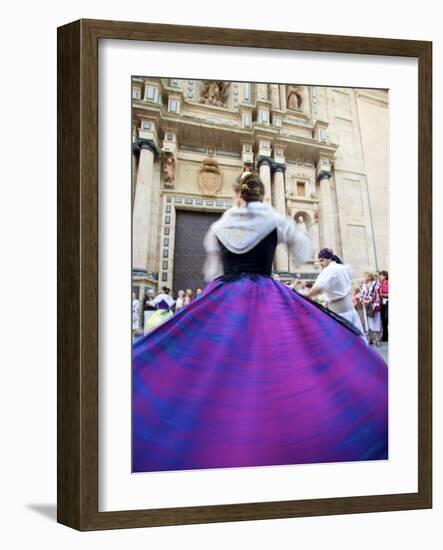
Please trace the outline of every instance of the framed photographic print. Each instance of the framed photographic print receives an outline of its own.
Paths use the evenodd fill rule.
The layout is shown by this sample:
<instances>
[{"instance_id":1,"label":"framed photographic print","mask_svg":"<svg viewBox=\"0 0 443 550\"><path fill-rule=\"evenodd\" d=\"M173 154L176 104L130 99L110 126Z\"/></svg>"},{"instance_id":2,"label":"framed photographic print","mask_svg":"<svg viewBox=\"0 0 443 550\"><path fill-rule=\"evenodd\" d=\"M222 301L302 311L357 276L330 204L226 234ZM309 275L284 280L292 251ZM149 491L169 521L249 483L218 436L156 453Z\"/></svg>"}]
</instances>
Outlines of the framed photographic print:
<instances>
[{"instance_id":1,"label":"framed photographic print","mask_svg":"<svg viewBox=\"0 0 443 550\"><path fill-rule=\"evenodd\" d=\"M76 529L89 530L431 508L432 504L431 331L432 172L432 47L431 42L106 21L82 20L58 28L58 521Z\"/></svg>"}]
</instances>

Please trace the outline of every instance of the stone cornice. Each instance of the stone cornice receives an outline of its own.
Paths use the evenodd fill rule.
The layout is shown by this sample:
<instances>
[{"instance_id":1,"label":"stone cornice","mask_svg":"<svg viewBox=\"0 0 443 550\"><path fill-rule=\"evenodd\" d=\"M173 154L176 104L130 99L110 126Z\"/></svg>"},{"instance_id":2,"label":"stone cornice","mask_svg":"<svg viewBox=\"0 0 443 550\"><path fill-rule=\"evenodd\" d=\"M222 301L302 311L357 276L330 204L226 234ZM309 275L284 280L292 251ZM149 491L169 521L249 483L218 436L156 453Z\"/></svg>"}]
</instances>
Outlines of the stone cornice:
<instances>
[{"instance_id":1,"label":"stone cornice","mask_svg":"<svg viewBox=\"0 0 443 550\"><path fill-rule=\"evenodd\" d=\"M316 138L300 135L296 135L292 132L288 133L287 128L256 123L250 128L242 128L241 123L241 117L240 113L233 113L225 109L217 107L210 107L212 113L208 110L208 106L199 104L191 105L202 111L201 114L205 114L209 120L205 120L206 117L197 115L197 113L183 109L181 114L174 115L166 111L163 106L156 104L147 104L142 100L133 100L134 113L141 118L148 118L143 111L150 111L150 118L156 121L157 125L169 125L178 129L183 124L189 125L210 127L213 131L220 131L224 132L227 130L240 136L251 136L253 140L265 139L273 141L277 139L280 144L305 144L318 150L325 153L335 153L338 145L330 142L326 143L320 143ZM217 118L216 112L228 115L219 119L217 124L210 120L212 118Z\"/></svg>"},{"instance_id":2,"label":"stone cornice","mask_svg":"<svg viewBox=\"0 0 443 550\"><path fill-rule=\"evenodd\" d=\"M243 128L232 125L232 119L225 125L206 122L202 119L196 120L186 116L172 115L161 111L161 106L157 105L155 107L151 106L134 107L136 117L154 122L159 135L168 131L177 132L177 143L181 142L185 132L190 144L201 146L210 141L216 145L221 142L229 141L231 150L241 150L241 143L246 141L258 145L259 140L266 140L270 142L270 147L276 146L284 148L289 159L296 154L313 162L317 162L320 155L327 156L333 158L338 148L337 144L320 142L312 137L298 135L285 135L279 128L271 126L267 127L262 126L249 128Z\"/></svg>"},{"instance_id":3,"label":"stone cornice","mask_svg":"<svg viewBox=\"0 0 443 550\"><path fill-rule=\"evenodd\" d=\"M302 203L313 206L319 204L319 198L312 198L304 196L292 195L294 194L286 193L286 198L288 202L288 206L293 206L297 204Z\"/></svg>"}]
</instances>

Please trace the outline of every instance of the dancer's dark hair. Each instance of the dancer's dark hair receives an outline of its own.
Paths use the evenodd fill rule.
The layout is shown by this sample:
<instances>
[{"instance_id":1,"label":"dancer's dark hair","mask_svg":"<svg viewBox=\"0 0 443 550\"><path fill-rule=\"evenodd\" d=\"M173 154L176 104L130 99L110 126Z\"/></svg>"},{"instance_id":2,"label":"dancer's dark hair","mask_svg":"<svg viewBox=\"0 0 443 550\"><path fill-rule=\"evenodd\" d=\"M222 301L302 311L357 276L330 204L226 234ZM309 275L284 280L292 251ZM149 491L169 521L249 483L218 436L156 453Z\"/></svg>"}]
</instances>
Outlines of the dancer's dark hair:
<instances>
[{"instance_id":1,"label":"dancer's dark hair","mask_svg":"<svg viewBox=\"0 0 443 550\"><path fill-rule=\"evenodd\" d=\"M264 186L259 176L256 172L252 171L244 171L237 179L234 185L234 190L240 193L241 198L247 203L257 201L263 201L264 195Z\"/></svg>"},{"instance_id":2,"label":"dancer's dark hair","mask_svg":"<svg viewBox=\"0 0 443 550\"><path fill-rule=\"evenodd\" d=\"M319 251L318 256L319 259L323 258L325 259L329 259L339 264L343 263L339 257L334 254L332 249L326 248L324 248Z\"/></svg>"}]
</instances>

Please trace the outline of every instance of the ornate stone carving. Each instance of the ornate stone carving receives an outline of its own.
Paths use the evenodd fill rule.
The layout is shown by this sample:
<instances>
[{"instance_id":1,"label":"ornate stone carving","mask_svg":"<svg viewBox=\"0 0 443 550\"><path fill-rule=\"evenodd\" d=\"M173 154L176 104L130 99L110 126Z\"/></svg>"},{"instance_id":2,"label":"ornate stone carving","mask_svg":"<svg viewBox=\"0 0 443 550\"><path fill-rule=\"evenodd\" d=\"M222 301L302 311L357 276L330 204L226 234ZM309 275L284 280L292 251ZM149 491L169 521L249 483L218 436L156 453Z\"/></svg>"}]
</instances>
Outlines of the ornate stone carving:
<instances>
[{"instance_id":1,"label":"ornate stone carving","mask_svg":"<svg viewBox=\"0 0 443 550\"><path fill-rule=\"evenodd\" d=\"M176 161L174 155L170 152L165 152L163 155L163 161L162 170L164 186L166 188L174 188L175 184L176 165Z\"/></svg>"},{"instance_id":2,"label":"ornate stone carving","mask_svg":"<svg viewBox=\"0 0 443 550\"><path fill-rule=\"evenodd\" d=\"M287 108L293 110L297 110L301 108L303 100L301 91L298 86L289 85L287 88Z\"/></svg>"},{"instance_id":3,"label":"ornate stone carving","mask_svg":"<svg viewBox=\"0 0 443 550\"><path fill-rule=\"evenodd\" d=\"M215 196L220 189L222 184L223 175L216 160L212 158L207 159L203 160L203 164L199 171L198 181L201 190L204 195L209 196Z\"/></svg>"},{"instance_id":4,"label":"ornate stone carving","mask_svg":"<svg viewBox=\"0 0 443 550\"><path fill-rule=\"evenodd\" d=\"M209 105L213 105L222 107L226 107L226 92L228 87L230 83L222 81L211 81L205 80L204 83L201 95L200 102Z\"/></svg>"}]
</instances>

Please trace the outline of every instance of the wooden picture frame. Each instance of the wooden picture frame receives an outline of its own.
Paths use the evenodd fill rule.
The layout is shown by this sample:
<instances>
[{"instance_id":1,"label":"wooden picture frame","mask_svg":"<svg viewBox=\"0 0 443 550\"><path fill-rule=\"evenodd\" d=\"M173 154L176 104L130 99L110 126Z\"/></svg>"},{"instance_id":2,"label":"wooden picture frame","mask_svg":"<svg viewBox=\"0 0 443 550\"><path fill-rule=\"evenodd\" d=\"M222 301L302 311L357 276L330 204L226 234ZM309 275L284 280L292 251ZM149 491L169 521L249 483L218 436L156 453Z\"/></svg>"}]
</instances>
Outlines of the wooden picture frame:
<instances>
[{"instance_id":1,"label":"wooden picture frame","mask_svg":"<svg viewBox=\"0 0 443 550\"><path fill-rule=\"evenodd\" d=\"M432 504L432 286L432 50L432 43L423 41L325 35L95 20L80 20L58 28L58 522L80 530L92 530L295 517L430 508ZM98 512L98 170L98 43L99 39L116 39L328 52L413 57L418 59L419 118L418 122L419 150L418 180L419 272L418 411L418 492L412 493L270 502L108 512Z\"/></svg>"}]
</instances>

